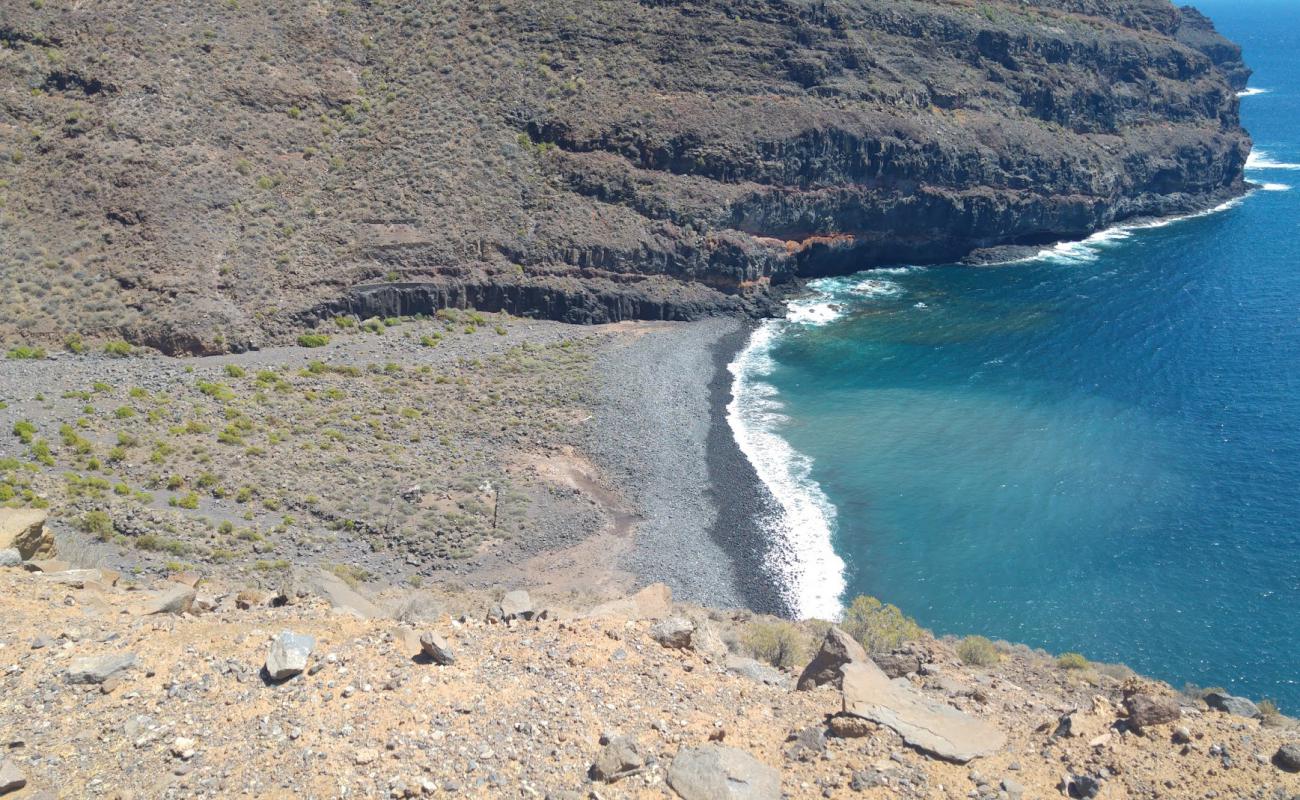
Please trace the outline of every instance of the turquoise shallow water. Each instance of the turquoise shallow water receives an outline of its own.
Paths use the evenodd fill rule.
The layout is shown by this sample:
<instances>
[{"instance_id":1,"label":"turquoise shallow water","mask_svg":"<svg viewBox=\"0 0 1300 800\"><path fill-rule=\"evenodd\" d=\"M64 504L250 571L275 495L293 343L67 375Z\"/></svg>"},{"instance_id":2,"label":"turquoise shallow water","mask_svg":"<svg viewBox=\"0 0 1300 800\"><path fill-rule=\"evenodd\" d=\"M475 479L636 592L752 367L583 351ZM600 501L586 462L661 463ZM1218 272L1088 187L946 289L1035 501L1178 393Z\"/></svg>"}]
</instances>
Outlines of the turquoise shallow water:
<instances>
[{"instance_id":1,"label":"turquoise shallow water","mask_svg":"<svg viewBox=\"0 0 1300 800\"><path fill-rule=\"evenodd\" d=\"M824 611L828 595L870 593L897 604L939 633L982 634L1123 663L1174 682L1220 685L1300 711L1300 327L1300 19L1291 3L1217 1L1203 6L1224 32L1244 45L1260 93L1242 99L1244 119L1257 144L1248 177L1269 186L1227 209L1159 227L1117 231L1013 265L994 268L939 267L877 271L819 283L820 295L796 306L792 322L769 325L738 363L737 437L765 478L795 517L784 573L797 584L789 599L809 613ZM815 540L828 532L834 553L818 551Z\"/></svg>"}]
</instances>

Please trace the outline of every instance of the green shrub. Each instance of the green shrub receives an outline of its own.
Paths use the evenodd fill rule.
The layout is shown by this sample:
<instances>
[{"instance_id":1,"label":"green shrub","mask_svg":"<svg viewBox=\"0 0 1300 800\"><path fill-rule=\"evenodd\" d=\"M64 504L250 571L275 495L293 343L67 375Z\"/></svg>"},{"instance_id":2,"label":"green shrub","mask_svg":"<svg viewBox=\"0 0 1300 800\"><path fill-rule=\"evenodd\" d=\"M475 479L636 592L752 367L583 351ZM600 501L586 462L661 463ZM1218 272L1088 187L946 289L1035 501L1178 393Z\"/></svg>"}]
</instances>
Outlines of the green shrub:
<instances>
[{"instance_id":1,"label":"green shrub","mask_svg":"<svg viewBox=\"0 0 1300 800\"><path fill-rule=\"evenodd\" d=\"M742 645L753 657L783 669L792 669L802 666L807 659L810 646L809 638L795 624L782 620L755 620L747 625L742 638Z\"/></svg>"},{"instance_id":2,"label":"green shrub","mask_svg":"<svg viewBox=\"0 0 1300 800\"><path fill-rule=\"evenodd\" d=\"M1081 654L1073 652L1069 652L1059 656L1056 663L1059 668L1067 670L1081 670L1086 669L1089 665L1088 660Z\"/></svg>"},{"instance_id":3,"label":"green shrub","mask_svg":"<svg viewBox=\"0 0 1300 800\"><path fill-rule=\"evenodd\" d=\"M131 355L133 351L132 347L128 342L120 340L115 340L107 343L104 347L104 352L108 355L115 357L125 357Z\"/></svg>"},{"instance_id":4,"label":"green shrub","mask_svg":"<svg viewBox=\"0 0 1300 800\"><path fill-rule=\"evenodd\" d=\"M136 415L136 411L131 406L123 406L116 409L114 413L115 418L122 420L131 418Z\"/></svg>"},{"instance_id":5,"label":"green shrub","mask_svg":"<svg viewBox=\"0 0 1300 800\"><path fill-rule=\"evenodd\" d=\"M325 334L313 333L300 335L297 340L298 345L307 348L315 348L322 347L328 344L330 340L329 336Z\"/></svg>"},{"instance_id":6,"label":"green shrub","mask_svg":"<svg viewBox=\"0 0 1300 800\"><path fill-rule=\"evenodd\" d=\"M855 598L846 611L840 627L856 639L870 653L888 652L908 641L920 639L924 632L918 624L892 604L885 604L873 597L861 595Z\"/></svg>"},{"instance_id":7,"label":"green shrub","mask_svg":"<svg viewBox=\"0 0 1300 800\"><path fill-rule=\"evenodd\" d=\"M192 510L197 508L199 504L199 498L196 492L190 492L182 497L177 501L177 505L182 508Z\"/></svg>"},{"instance_id":8,"label":"green shrub","mask_svg":"<svg viewBox=\"0 0 1300 800\"><path fill-rule=\"evenodd\" d=\"M224 371L227 376L233 378L241 378L245 376L245 371L237 365L229 364L224 367Z\"/></svg>"},{"instance_id":9,"label":"green shrub","mask_svg":"<svg viewBox=\"0 0 1300 800\"><path fill-rule=\"evenodd\" d=\"M67 337L64 341L64 345L67 350L75 354L81 354L85 352L86 348L84 343L79 335L74 334Z\"/></svg>"},{"instance_id":10,"label":"green shrub","mask_svg":"<svg viewBox=\"0 0 1300 800\"><path fill-rule=\"evenodd\" d=\"M964 664L971 666L988 667L1000 662L1000 656L990 640L982 636L967 636L958 644L957 652Z\"/></svg>"},{"instance_id":11,"label":"green shrub","mask_svg":"<svg viewBox=\"0 0 1300 800\"><path fill-rule=\"evenodd\" d=\"M9 350L7 356L9 359L22 360L34 360L45 359L46 353L42 348L29 346L19 346Z\"/></svg>"},{"instance_id":12,"label":"green shrub","mask_svg":"<svg viewBox=\"0 0 1300 800\"><path fill-rule=\"evenodd\" d=\"M25 444L31 444L37 429L33 422L26 420L21 420L14 423L12 430L13 434L19 438Z\"/></svg>"},{"instance_id":13,"label":"green shrub","mask_svg":"<svg viewBox=\"0 0 1300 800\"><path fill-rule=\"evenodd\" d=\"M110 516L102 510L93 510L83 514L78 521L78 527L83 531L94 536L102 542L110 541L115 533L115 527Z\"/></svg>"}]
</instances>

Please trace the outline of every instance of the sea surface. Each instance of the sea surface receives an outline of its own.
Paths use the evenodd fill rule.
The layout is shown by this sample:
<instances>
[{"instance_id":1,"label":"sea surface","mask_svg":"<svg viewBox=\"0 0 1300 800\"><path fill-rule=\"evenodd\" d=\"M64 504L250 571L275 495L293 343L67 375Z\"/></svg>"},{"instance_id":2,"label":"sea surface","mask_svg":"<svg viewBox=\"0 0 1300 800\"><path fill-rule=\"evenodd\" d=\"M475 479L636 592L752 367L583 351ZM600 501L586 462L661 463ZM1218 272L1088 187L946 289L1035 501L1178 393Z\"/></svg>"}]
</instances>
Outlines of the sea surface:
<instances>
[{"instance_id":1,"label":"sea surface","mask_svg":"<svg viewBox=\"0 0 1300 800\"><path fill-rule=\"evenodd\" d=\"M843 600L863 592L892 602L938 633L986 635L1132 667L1175 683L1220 686L1300 712L1300 212L1300 17L1294 2L1216 0L1199 4L1228 36L1242 44L1255 74L1241 107L1256 144L1247 175L1262 188L1210 213L1176 221L1115 229L1014 264L991 268L903 266L817 282L813 295L792 304L789 320L766 323L730 368L736 377L729 418L739 444L783 508L767 522L778 550L774 563L790 602L803 616L834 616Z\"/></svg>"}]
</instances>

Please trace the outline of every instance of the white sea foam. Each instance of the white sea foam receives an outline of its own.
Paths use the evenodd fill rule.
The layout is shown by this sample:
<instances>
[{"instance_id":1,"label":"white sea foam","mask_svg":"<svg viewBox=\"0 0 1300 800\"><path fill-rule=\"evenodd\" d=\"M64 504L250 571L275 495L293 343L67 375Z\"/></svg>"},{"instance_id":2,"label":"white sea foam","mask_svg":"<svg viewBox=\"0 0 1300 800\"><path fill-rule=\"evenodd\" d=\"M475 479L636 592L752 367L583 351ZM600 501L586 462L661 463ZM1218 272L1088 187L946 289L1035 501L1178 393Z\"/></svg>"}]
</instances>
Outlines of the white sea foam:
<instances>
[{"instance_id":1,"label":"white sea foam","mask_svg":"<svg viewBox=\"0 0 1300 800\"><path fill-rule=\"evenodd\" d=\"M733 376L732 399L727 408L727 418L737 444L781 508L779 512L761 521L771 543L767 564L779 581L779 590L790 607L801 618L837 619L841 611L841 599L846 587L844 562L834 551L831 540L836 511L811 474L812 460L792 448L776 431L785 418L775 387L766 381L773 368L771 349L786 322L770 319L756 330L747 346L728 367Z\"/></svg>"},{"instance_id":2,"label":"white sea foam","mask_svg":"<svg viewBox=\"0 0 1300 800\"><path fill-rule=\"evenodd\" d=\"M1276 161L1266 150L1255 148L1248 156L1245 166L1246 170L1300 170L1300 164L1296 163Z\"/></svg>"},{"instance_id":3,"label":"white sea foam","mask_svg":"<svg viewBox=\"0 0 1300 800\"><path fill-rule=\"evenodd\" d=\"M813 326L824 325L842 316L844 309L842 304L825 299L825 295L819 295L789 302L787 306L787 319L792 322Z\"/></svg>"},{"instance_id":4,"label":"white sea foam","mask_svg":"<svg viewBox=\"0 0 1300 800\"><path fill-rule=\"evenodd\" d=\"M1271 90L1264 88L1257 88L1251 87L1237 93L1237 96L1243 98L1267 93Z\"/></svg>"},{"instance_id":5,"label":"white sea foam","mask_svg":"<svg viewBox=\"0 0 1300 800\"><path fill-rule=\"evenodd\" d=\"M1181 222L1207 216L1231 209L1243 202L1246 196L1242 195L1228 200L1212 208L1185 215L1161 218L1121 224L1095 233L1081 240L1061 243L1030 256L1005 263L1020 263L1028 261L1041 260L1069 265L1095 262L1106 247L1130 238L1135 231L1160 228Z\"/></svg>"},{"instance_id":6,"label":"white sea foam","mask_svg":"<svg viewBox=\"0 0 1300 800\"><path fill-rule=\"evenodd\" d=\"M1259 187L1264 191L1278 192L1285 191L1289 191L1292 187L1286 184L1276 183L1264 183Z\"/></svg>"},{"instance_id":7,"label":"white sea foam","mask_svg":"<svg viewBox=\"0 0 1300 800\"><path fill-rule=\"evenodd\" d=\"M875 278L865 278L854 285L848 290L853 294L869 298L895 296L903 292L903 288L898 284L892 281Z\"/></svg>"}]
</instances>

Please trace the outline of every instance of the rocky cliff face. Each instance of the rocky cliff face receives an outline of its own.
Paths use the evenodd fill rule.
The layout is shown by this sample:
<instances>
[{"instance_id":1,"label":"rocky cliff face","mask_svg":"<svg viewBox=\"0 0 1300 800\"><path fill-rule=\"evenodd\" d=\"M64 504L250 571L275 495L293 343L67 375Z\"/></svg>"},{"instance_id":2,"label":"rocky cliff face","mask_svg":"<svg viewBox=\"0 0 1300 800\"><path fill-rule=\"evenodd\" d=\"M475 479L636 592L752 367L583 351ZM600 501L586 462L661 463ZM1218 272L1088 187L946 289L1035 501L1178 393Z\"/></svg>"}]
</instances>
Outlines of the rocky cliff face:
<instances>
[{"instance_id":1,"label":"rocky cliff face","mask_svg":"<svg viewBox=\"0 0 1300 800\"><path fill-rule=\"evenodd\" d=\"M71 333L136 339L173 352L249 347L308 322L343 311L424 310L461 302L579 322L775 311L772 286L896 261L947 262L982 248L1072 238L1131 216L1185 212L1240 192L1249 138L1239 125L1236 93L1248 75L1238 48L1218 35L1203 14L1158 0L1056 0L964 2L928 0L603 0L597 4L517 0L488 4L429 2L412 9L376 2L222 4L111 2L22 4L0 16L0 73L11 90L0 96L4 169L3 335L10 340L54 339Z\"/></svg>"}]
</instances>

